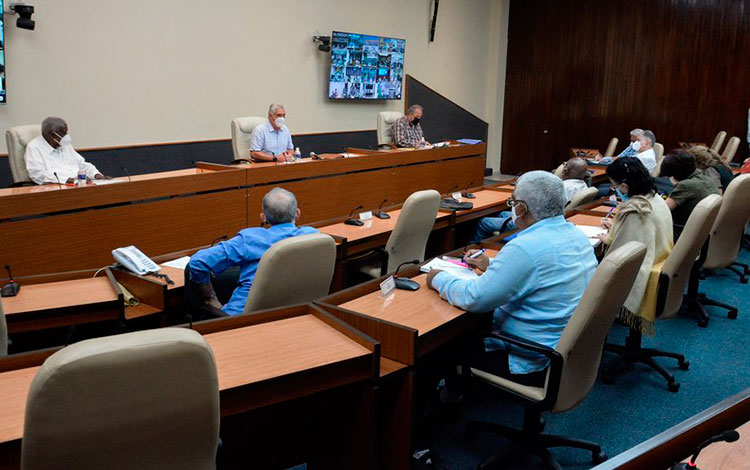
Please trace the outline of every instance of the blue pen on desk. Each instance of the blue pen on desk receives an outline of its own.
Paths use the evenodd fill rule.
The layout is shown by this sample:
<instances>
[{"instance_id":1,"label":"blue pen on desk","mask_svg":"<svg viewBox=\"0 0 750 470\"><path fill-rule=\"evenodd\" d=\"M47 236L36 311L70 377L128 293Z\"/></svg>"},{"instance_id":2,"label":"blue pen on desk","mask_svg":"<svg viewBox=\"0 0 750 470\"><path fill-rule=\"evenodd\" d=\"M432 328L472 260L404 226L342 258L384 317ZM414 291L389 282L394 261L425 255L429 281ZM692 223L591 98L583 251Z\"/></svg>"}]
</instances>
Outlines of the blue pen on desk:
<instances>
[{"instance_id":1,"label":"blue pen on desk","mask_svg":"<svg viewBox=\"0 0 750 470\"><path fill-rule=\"evenodd\" d=\"M608 218L616 208L616 206L613 206L606 215L605 218Z\"/></svg>"},{"instance_id":2,"label":"blue pen on desk","mask_svg":"<svg viewBox=\"0 0 750 470\"><path fill-rule=\"evenodd\" d=\"M468 259L475 259L485 252L486 250L483 248L468 257L470 258Z\"/></svg>"}]
</instances>

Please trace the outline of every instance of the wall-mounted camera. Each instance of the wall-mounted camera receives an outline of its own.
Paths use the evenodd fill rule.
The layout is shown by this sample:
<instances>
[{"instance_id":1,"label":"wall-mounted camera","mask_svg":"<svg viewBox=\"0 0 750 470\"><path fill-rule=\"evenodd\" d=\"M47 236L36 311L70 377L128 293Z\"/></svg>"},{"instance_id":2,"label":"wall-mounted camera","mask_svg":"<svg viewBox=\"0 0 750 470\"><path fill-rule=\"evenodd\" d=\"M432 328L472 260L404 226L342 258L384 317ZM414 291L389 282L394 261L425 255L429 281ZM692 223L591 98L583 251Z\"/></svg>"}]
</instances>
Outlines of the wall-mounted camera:
<instances>
[{"instance_id":1,"label":"wall-mounted camera","mask_svg":"<svg viewBox=\"0 0 750 470\"><path fill-rule=\"evenodd\" d=\"M313 33L312 39L314 43L318 43L318 49L323 52L330 52L330 48L331 36L324 36L317 33Z\"/></svg>"},{"instance_id":2,"label":"wall-mounted camera","mask_svg":"<svg viewBox=\"0 0 750 470\"><path fill-rule=\"evenodd\" d=\"M31 19L34 12L34 6L26 4L21 1L15 1L11 0L9 3L9 8L11 12L18 14L19 17L16 22L16 26L21 29L34 30L35 26L35 21Z\"/></svg>"}]
</instances>

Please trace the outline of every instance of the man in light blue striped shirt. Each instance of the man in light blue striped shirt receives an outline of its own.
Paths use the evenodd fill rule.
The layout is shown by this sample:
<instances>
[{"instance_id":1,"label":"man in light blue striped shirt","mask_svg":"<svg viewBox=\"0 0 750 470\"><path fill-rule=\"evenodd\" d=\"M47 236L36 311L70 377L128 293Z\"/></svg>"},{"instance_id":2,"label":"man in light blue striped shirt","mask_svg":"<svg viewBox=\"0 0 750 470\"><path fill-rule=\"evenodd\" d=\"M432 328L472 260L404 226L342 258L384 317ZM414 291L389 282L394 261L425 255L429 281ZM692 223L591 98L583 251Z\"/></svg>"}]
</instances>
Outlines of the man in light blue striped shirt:
<instances>
[{"instance_id":1,"label":"man in light blue striped shirt","mask_svg":"<svg viewBox=\"0 0 750 470\"><path fill-rule=\"evenodd\" d=\"M294 158L293 145L290 132L285 123L286 112L284 106L280 104L274 103L270 105L268 113L268 121L258 126L254 129L251 137L250 152L250 156L257 161L292 161Z\"/></svg>"},{"instance_id":2,"label":"man in light blue striped shirt","mask_svg":"<svg viewBox=\"0 0 750 470\"><path fill-rule=\"evenodd\" d=\"M492 261L483 255L468 261L484 272L475 280L462 280L446 272L430 271L427 283L451 304L471 312L493 312L493 330L512 334L554 348L596 269L597 262L593 249L586 236L563 217L565 198L562 180L549 172L533 171L520 176L510 201L515 225L522 231L504 247ZM513 348L498 340L487 340L471 363L486 363L490 358L491 372L524 382L524 378L532 379L530 384L543 385L544 373L549 361L542 356Z\"/></svg>"}]
</instances>

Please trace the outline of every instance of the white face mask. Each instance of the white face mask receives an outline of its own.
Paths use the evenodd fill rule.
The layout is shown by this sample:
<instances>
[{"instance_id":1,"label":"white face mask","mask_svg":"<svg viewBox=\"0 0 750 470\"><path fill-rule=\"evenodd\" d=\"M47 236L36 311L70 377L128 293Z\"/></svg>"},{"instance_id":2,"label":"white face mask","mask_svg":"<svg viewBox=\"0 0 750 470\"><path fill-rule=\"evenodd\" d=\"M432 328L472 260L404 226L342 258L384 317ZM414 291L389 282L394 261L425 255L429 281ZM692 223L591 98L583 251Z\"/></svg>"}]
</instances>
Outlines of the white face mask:
<instances>
[{"instance_id":1,"label":"white face mask","mask_svg":"<svg viewBox=\"0 0 750 470\"><path fill-rule=\"evenodd\" d=\"M517 217L516 210L516 205L515 205L511 207L511 219L514 224L515 224L518 216Z\"/></svg>"},{"instance_id":2,"label":"white face mask","mask_svg":"<svg viewBox=\"0 0 750 470\"><path fill-rule=\"evenodd\" d=\"M279 118L275 118L274 122L276 126L276 127L280 128L284 126L285 122L285 118L283 117L277 117Z\"/></svg>"},{"instance_id":3,"label":"white face mask","mask_svg":"<svg viewBox=\"0 0 750 470\"><path fill-rule=\"evenodd\" d=\"M631 144L632 147L636 152L640 150L641 144L641 142L640 141L636 141Z\"/></svg>"},{"instance_id":4,"label":"white face mask","mask_svg":"<svg viewBox=\"0 0 750 470\"><path fill-rule=\"evenodd\" d=\"M67 134L61 137L59 137L59 134L55 133L55 135L59 138L58 142L59 146L62 147L67 145L71 145L72 141L71 135Z\"/></svg>"}]
</instances>

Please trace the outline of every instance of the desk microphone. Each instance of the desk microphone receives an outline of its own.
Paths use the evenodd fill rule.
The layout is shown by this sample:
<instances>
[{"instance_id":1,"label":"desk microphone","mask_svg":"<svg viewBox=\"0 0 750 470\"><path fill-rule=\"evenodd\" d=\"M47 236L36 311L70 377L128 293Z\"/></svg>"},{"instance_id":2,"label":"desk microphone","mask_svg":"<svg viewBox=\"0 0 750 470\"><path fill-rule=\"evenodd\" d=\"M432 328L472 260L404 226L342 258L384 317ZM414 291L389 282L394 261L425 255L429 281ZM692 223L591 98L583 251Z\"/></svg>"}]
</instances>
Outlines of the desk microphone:
<instances>
[{"instance_id":1,"label":"desk microphone","mask_svg":"<svg viewBox=\"0 0 750 470\"><path fill-rule=\"evenodd\" d=\"M389 219L391 218L390 214L387 213L381 210L384 203L387 202L387 199L384 199L379 206L378 209L373 215L378 218L383 219Z\"/></svg>"},{"instance_id":2,"label":"desk microphone","mask_svg":"<svg viewBox=\"0 0 750 470\"><path fill-rule=\"evenodd\" d=\"M226 234L219 237L218 237L212 241L210 246L214 246L220 241L227 240L228 238L228 234L227 236Z\"/></svg>"},{"instance_id":3,"label":"desk microphone","mask_svg":"<svg viewBox=\"0 0 750 470\"><path fill-rule=\"evenodd\" d=\"M360 205L352 209L347 219L344 223L350 225L359 226L363 226L364 224L365 223L361 220L352 218L353 213L358 210L363 208L363 205Z\"/></svg>"},{"instance_id":4,"label":"desk microphone","mask_svg":"<svg viewBox=\"0 0 750 470\"><path fill-rule=\"evenodd\" d=\"M713 443L725 441L730 443L739 440L740 434L735 430L727 430L720 434L712 437L706 440L699 445L688 463L679 463L672 466L669 470L699 470L695 463L695 461L702 449Z\"/></svg>"},{"instance_id":5,"label":"desk microphone","mask_svg":"<svg viewBox=\"0 0 750 470\"><path fill-rule=\"evenodd\" d=\"M345 146L343 149L344 150L343 154L343 158L346 158L350 156Z\"/></svg>"},{"instance_id":6,"label":"desk microphone","mask_svg":"<svg viewBox=\"0 0 750 470\"><path fill-rule=\"evenodd\" d=\"M321 160L321 157L318 156L316 152L312 151L309 154L310 158L313 160Z\"/></svg>"},{"instance_id":7,"label":"desk microphone","mask_svg":"<svg viewBox=\"0 0 750 470\"><path fill-rule=\"evenodd\" d=\"M57 173L55 172L53 172L54 175L58 183L59 189L62 189L62 184L59 178Z\"/></svg>"},{"instance_id":8,"label":"desk microphone","mask_svg":"<svg viewBox=\"0 0 750 470\"><path fill-rule=\"evenodd\" d=\"M462 193L462 197L470 199L474 199L477 197L472 193L468 192L469 188L473 185L473 182L470 182Z\"/></svg>"},{"instance_id":9,"label":"desk microphone","mask_svg":"<svg viewBox=\"0 0 750 470\"><path fill-rule=\"evenodd\" d=\"M9 265L5 265L5 268L8 272L9 281L0 291L0 295L3 297L12 297L17 295L20 290L20 285L14 281L12 275L11 270Z\"/></svg>"},{"instance_id":10,"label":"desk microphone","mask_svg":"<svg viewBox=\"0 0 750 470\"><path fill-rule=\"evenodd\" d=\"M124 166L121 167L121 168L127 177L129 182L133 181L132 180L130 175L126 167Z\"/></svg>"},{"instance_id":11,"label":"desk microphone","mask_svg":"<svg viewBox=\"0 0 750 470\"><path fill-rule=\"evenodd\" d=\"M396 288L404 290L414 291L418 290L420 286L417 282L407 278L402 278L398 277L398 273L401 268L405 265L415 264L419 264L421 262L417 259L414 260L406 261L400 264L397 268L393 275L394 280Z\"/></svg>"}]
</instances>

